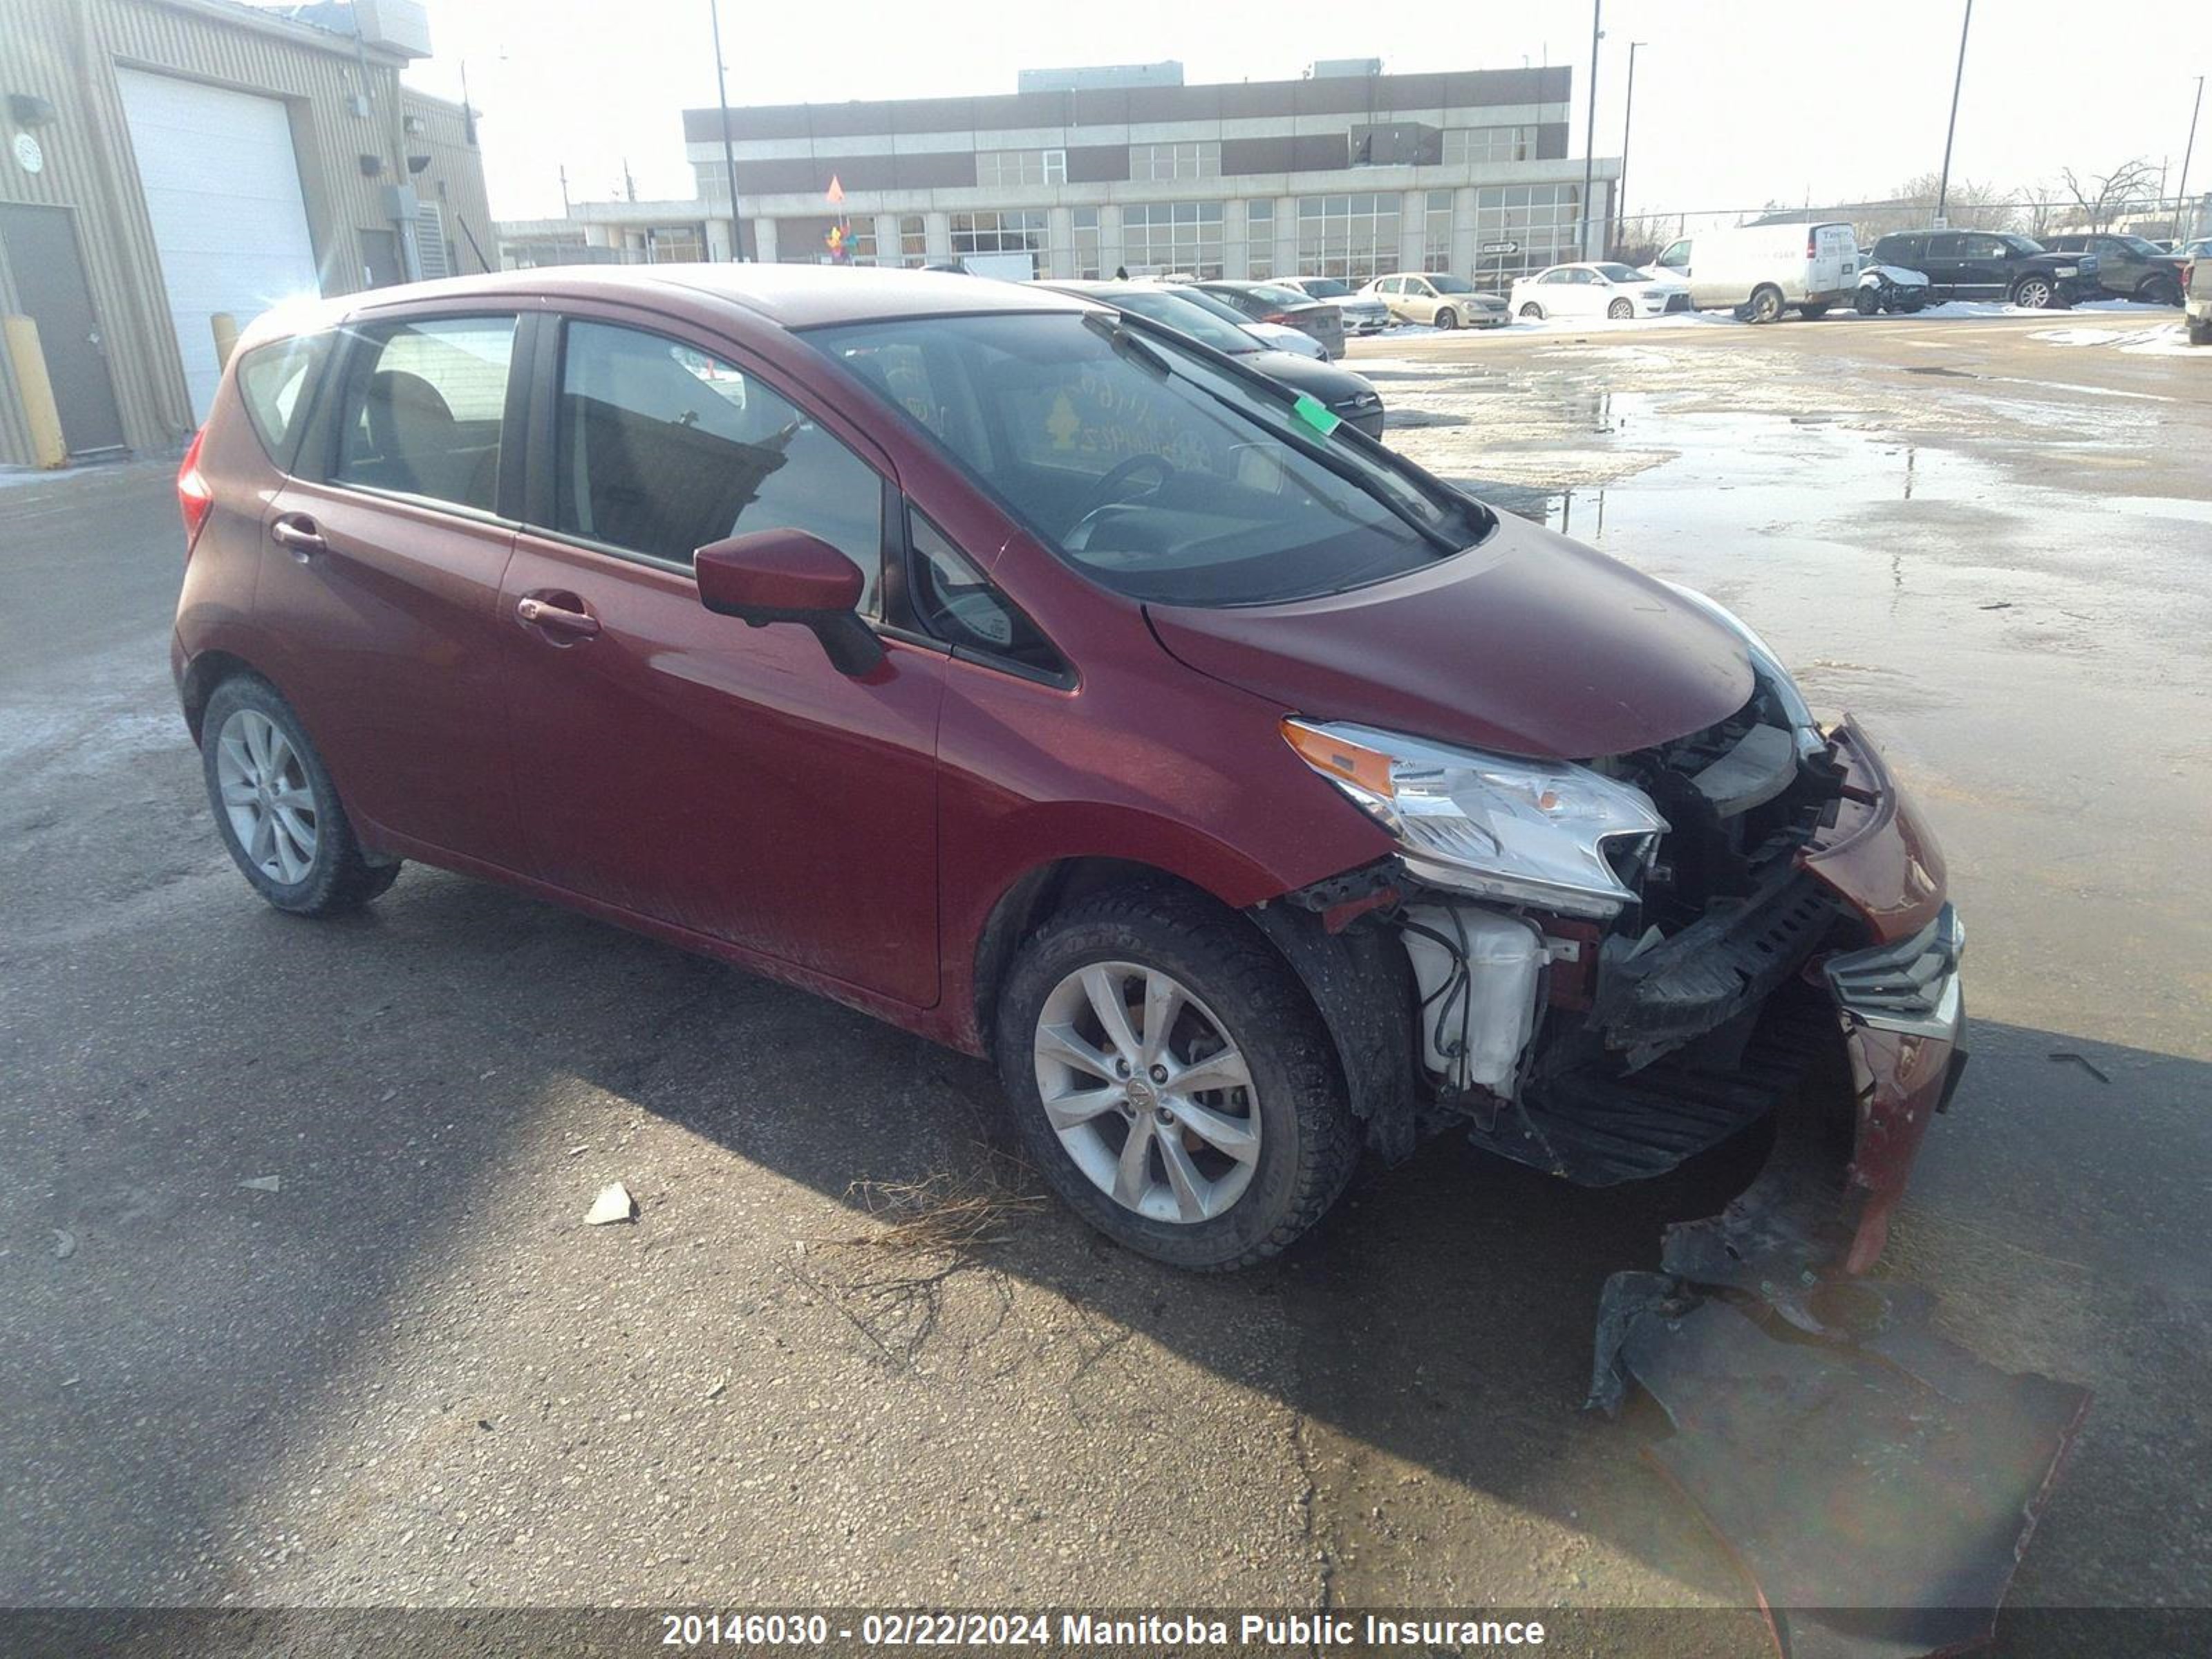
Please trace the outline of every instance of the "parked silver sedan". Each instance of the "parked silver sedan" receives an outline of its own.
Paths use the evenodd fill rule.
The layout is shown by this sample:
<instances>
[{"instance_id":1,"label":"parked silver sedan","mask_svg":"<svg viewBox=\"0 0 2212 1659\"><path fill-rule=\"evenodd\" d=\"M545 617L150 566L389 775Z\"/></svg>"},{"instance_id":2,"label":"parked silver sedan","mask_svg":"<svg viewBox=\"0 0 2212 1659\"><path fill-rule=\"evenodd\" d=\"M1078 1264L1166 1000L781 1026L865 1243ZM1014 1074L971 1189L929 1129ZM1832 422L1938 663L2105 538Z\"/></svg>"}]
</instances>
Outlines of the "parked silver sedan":
<instances>
[{"instance_id":1,"label":"parked silver sedan","mask_svg":"<svg viewBox=\"0 0 2212 1659\"><path fill-rule=\"evenodd\" d=\"M1492 327L1505 325L1511 319L1506 301L1497 294L1480 291L1466 280L1444 273L1399 272L1380 276L1367 285L1362 295L1376 298L1399 320L1425 324L1448 330L1462 327Z\"/></svg>"},{"instance_id":2,"label":"parked silver sedan","mask_svg":"<svg viewBox=\"0 0 2212 1659\"><path fill-rule=\"evenodd\" d=\"M1378 332L1388 327L1394 319L1381 300L1363 293L1339 279L1324 276L1301 276L1278 279L1281 286L1296 289L1312 299L1334 305L1341 312L1346 334L1364 335Z\"/></svg>"}]
</instances>

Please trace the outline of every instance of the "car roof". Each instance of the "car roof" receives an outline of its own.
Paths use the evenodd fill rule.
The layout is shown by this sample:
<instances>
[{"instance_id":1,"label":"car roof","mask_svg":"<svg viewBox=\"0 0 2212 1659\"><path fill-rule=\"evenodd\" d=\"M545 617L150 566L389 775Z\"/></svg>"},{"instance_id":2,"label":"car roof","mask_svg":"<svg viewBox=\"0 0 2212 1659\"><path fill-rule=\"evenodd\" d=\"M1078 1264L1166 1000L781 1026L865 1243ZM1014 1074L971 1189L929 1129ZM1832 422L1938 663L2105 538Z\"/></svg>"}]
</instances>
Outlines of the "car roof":
<instances>
[{"instance_id":1,"label":"car roof","mask_svg":"<svg viewBox=\"0 0 2212 1659\"><path fill-rule=\"evenodd\" d=\"M744 264L672 264L647 266L578 265L494 272L370 291L335 302L340 315L456 298L613 299L681 301L695 297L733 305L782 327L793 329L856 321L1001 312L1075 310L1080 303L1033 286L954 273L866 267L747 263Z\"/></svg>"}]
</instances>

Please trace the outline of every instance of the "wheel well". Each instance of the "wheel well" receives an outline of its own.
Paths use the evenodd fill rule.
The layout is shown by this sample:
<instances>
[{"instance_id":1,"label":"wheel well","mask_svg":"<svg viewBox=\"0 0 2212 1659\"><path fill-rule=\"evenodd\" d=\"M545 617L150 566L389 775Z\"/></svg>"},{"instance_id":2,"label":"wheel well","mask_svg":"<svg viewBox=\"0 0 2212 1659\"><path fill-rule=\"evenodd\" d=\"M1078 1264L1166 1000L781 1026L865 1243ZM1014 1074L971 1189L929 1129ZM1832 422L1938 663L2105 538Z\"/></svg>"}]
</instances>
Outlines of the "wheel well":
<instances>
[{"instance_id":1,"label":"wheel well","mask_svg":"<svg viewBox=\"0 0 2212 1659\"><path fill-rule=\"evenodd\" d=\"M1133 860L1086 857L1060 860L1029 872L1013 884L994 905L977 944L974 988L976 1031L987 1053L990 1048L1000 989L1022 941L1054 915L1076 901L1111 887L1142 885L1175 889L1227 911L1228 907L1202 888L1160 868Z\"/></svg>"},{"instance_id":2,"label":"wheel well","mask_svg":"<svg viewBox=\"0 0 2212 1659\"><path fill-rule=\"evenodd\" d=\"M208 649L192 659L181 689L181 700L188 726L196 743L200 739L203 716L207 704L216 688L225 681L240 675L258 675L258 671L242 659L226 652Z\"/></svg>"}]
</instances>

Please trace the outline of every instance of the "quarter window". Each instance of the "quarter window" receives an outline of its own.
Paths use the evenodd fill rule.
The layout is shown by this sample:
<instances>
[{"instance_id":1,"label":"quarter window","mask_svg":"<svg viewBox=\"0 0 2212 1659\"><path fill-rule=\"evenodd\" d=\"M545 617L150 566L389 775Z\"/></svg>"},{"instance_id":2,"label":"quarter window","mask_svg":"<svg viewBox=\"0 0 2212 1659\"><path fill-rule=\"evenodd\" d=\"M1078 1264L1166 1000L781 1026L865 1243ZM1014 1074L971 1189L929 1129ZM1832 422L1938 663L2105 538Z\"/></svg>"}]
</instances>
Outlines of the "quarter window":
<instances>
[{"instance_id":1,"label":"quarter window","mask_svg":"<svg viewBox=\"0 0 2212 1659\"><path fill-rule=\"evenodd\" d=\"M512 317L436 319L362 329L333 481L389 490L490 512L495 508L508 372L515 323Z\"/></svg>"},{"instance_id":2,"label":"quarter window","mask_svg":"<svg viewBox=\"0 0 2212 1659\"><path fill-rule=\"evenodd\" d=\"M281 465L289 463L290 441L307 399L313 368L329 337L319 334L289 337L256 348L240 360L237 381L252 426L271 459Z\"/></svg>"},{"instance_id":3,"label":"quarter window","mask_svg":"<svg viewBox=\"0 0 2212 1659\"><path fill-rule=\"evenodd\" d=\"M632 329L578 321L568 326L556 423L555 530L689 568L697 548L733 535L775 528L803 530L836 546L860 568L866 582L861 610L873 615L881 563L881 483L872 468L784 398L729 363L682 343Z\"/></svg>"},{"instance_id":4,"label":"quarter window","mask_svg":"<svg viewBox=\"0 0 2212 1659\"><path fill-rule=\"evenodd\" d=\"M926 519L909 512L912 598L915 616L933 635L957 647L1003 659L1042 673L1059 673L1063 666L1055 653L1026 617L1000 592L967 557Z\"/></svg>"}]
</instances>

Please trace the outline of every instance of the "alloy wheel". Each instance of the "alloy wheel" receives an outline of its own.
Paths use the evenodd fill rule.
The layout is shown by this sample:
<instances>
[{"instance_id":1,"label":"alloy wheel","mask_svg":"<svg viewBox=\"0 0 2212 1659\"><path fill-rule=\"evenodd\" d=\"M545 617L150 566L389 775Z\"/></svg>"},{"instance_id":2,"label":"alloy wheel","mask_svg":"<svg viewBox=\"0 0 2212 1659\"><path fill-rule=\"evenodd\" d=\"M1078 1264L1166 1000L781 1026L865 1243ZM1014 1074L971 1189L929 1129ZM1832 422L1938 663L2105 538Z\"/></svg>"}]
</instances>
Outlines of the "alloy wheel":
<instances>
[{"instance_id":1,"label":"alloy wheel","mask_svg":"<svg viewBox=\"0 0 2212 1659\"><path fill-rule=\"evenodd\" d=\"M1158 969L1121 960L1085 965L1062 978L1042 1004L1033 1039L1034 1065L1043 1111L1070 1158L1091 1182L1121 1206L1157 1221L1194 1224L1224 1214L1245 1194L1257 1165L1262 1126L1249 1065L1221 1022L1183 983Z\"/></svg>"},{"instance_id":2,"label":"alloy wheel","mask_svg":"<svg viewBox=\"0 0 2212 1659\"><path fill-rule=\"evenodd\" d=\"M300 756L279 726L256 708L240 708L225 723L216 739L216 769L222 810L249 862L274 881L291 886L307 878L314 863L318 844L318 813L313 790Z\"/></svg>"},{"instance_id":3,"label":"alloy wheel","mask_svg":"<svg viewBox=\"0 0 2212 1659\"><path fill-rule=\"evenodd\" d=\"M2017 303L2026 308L2037 309L2048 308L2051 303L2052 291L2049 284L2039 279L2029 279L2021 283L2015 296Z\"/></svg>"}]
</instances>

